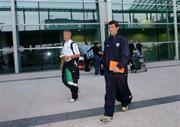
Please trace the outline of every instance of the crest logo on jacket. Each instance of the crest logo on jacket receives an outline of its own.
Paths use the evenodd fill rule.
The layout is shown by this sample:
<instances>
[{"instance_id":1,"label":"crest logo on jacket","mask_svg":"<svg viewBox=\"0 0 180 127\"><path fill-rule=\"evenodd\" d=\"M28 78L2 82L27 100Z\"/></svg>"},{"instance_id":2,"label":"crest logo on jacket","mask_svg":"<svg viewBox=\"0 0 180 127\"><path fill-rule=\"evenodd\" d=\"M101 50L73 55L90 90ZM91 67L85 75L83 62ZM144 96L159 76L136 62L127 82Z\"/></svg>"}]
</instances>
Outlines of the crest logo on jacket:
<instances>
[{"instance_id":1,"label":"crest logo on jacket","mask_svg":"<svg viewBox=\"0 0 180 127\"><path fill-rule=\"evenodd\" d=\"M116 43L116 47L119 47L120 45L120 43Z\"/></svg>"}]
</instances>

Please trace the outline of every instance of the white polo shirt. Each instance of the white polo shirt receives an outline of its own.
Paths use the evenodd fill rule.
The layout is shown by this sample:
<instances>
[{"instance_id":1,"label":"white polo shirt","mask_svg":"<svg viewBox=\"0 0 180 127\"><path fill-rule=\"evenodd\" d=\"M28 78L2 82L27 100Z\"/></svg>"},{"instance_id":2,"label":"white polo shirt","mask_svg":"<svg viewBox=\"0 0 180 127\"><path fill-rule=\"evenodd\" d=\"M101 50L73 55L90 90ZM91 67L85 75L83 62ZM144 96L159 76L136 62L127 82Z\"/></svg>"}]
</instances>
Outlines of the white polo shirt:
<instances>
[{"instance_id":1,"label":"white polo shirt","mask_svg":"<svg viewBox=\"0 0 180 127\"><path fill-rule=\"evenodd\" d=\"M72 51L71 47L71 43L74 41L70 40L66 42L65 41L61 54L64 55L68 55L66 56L74 55L73 52L74 51L75 54L80 54L78 46L76 43L73 43L72 48L73 46L73 51Z\"/></svg>"}]
</instances>

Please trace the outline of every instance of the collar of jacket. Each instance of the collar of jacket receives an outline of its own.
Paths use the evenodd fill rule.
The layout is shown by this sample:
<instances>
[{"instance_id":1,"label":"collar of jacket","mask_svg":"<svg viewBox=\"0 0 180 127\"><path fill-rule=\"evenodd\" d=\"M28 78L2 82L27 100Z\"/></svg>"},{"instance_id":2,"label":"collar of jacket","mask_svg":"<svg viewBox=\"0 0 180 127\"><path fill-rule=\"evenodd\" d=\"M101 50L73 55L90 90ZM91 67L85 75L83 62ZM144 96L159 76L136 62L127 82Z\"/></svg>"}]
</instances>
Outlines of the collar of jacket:
<instances>
[{"instance_id":1,"label":"collar of jacket","mask_svg":"<svg viewBox=\"0 0 180 127\"><path fill-rule=\"evenodd\" d=\"M120 34L118 32L116 35L112 36L110 34L110 38L116 38L120 37Z\"/></svg>"}]
</instances>

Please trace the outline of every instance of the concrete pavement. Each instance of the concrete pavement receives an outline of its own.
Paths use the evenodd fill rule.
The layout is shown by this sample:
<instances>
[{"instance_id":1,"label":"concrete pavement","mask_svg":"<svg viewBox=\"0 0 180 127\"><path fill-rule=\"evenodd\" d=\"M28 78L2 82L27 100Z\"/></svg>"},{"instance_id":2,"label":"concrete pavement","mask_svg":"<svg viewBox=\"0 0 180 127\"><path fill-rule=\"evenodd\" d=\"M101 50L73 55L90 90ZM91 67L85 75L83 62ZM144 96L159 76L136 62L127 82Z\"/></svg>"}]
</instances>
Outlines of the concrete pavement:
<instances>
[{"instance_id":1,"label":"concrete pavement","mask_svg":"<svg viewBox=\"0 0 180 127\"><path fill-rule=\"evenodd\" d=\"M128 112L122 113L119 109L119 103L117 102L116 111L114 119L111 123L105 124L99 122L99 117L103 114L103 110L105 89L105 85L103 76L94 76L92 72L86 74L83 72L79 83L80 91L79 100L75 103L71 104L67 101L70 99L70 92L62 83L59 71L53 71L29 73L14 75L4 75L0 76L0 127L24 127L28 126L47 127L75 127L79 126L86 127L118 127L116 126L129 127L133 126L142 127L146 126L149 127L180 127L180 88L180 70L179 61L174 61L177 63L171 62L158 63L154 63L147 65L150 67L148 71L135 74L129 74L129 85L134 97L133 102Z\"/></svg>"}]
</instances>

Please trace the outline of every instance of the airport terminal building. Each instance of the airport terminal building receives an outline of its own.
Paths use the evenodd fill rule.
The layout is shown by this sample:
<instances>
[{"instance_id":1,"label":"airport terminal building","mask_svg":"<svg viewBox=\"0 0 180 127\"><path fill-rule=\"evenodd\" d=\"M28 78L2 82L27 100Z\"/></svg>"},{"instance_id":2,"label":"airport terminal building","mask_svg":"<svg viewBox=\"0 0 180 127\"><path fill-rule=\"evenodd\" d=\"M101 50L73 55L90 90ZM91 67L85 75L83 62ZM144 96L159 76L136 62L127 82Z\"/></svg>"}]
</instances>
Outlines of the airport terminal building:
<instances>
[{"instance_id":1,"label":"airport terminal building","mask_svg":"<svg viewBox=\"0 0 180 127\"><path fill-rule=\"evenodd\" d=\"M63 38L62 34L64 29L68 29L72 31L72 39L80 45L81 45L85 42L92 44L95 42L99 42L103 46L104 41L108 34L107 23L111 20L117 20L120 25L120 33L128 38L129 42L134 43L140 42L143 46L143 52L145 56L145 60L148 62L154 61L175 60L179 60L180 46L180 27L180 0L0 0L0 74L11 73L17 73L33 71L42 71L52 69L59 69L59 55L61 51L61 46L63 42Z\"/></svg>"}]
</instances>

